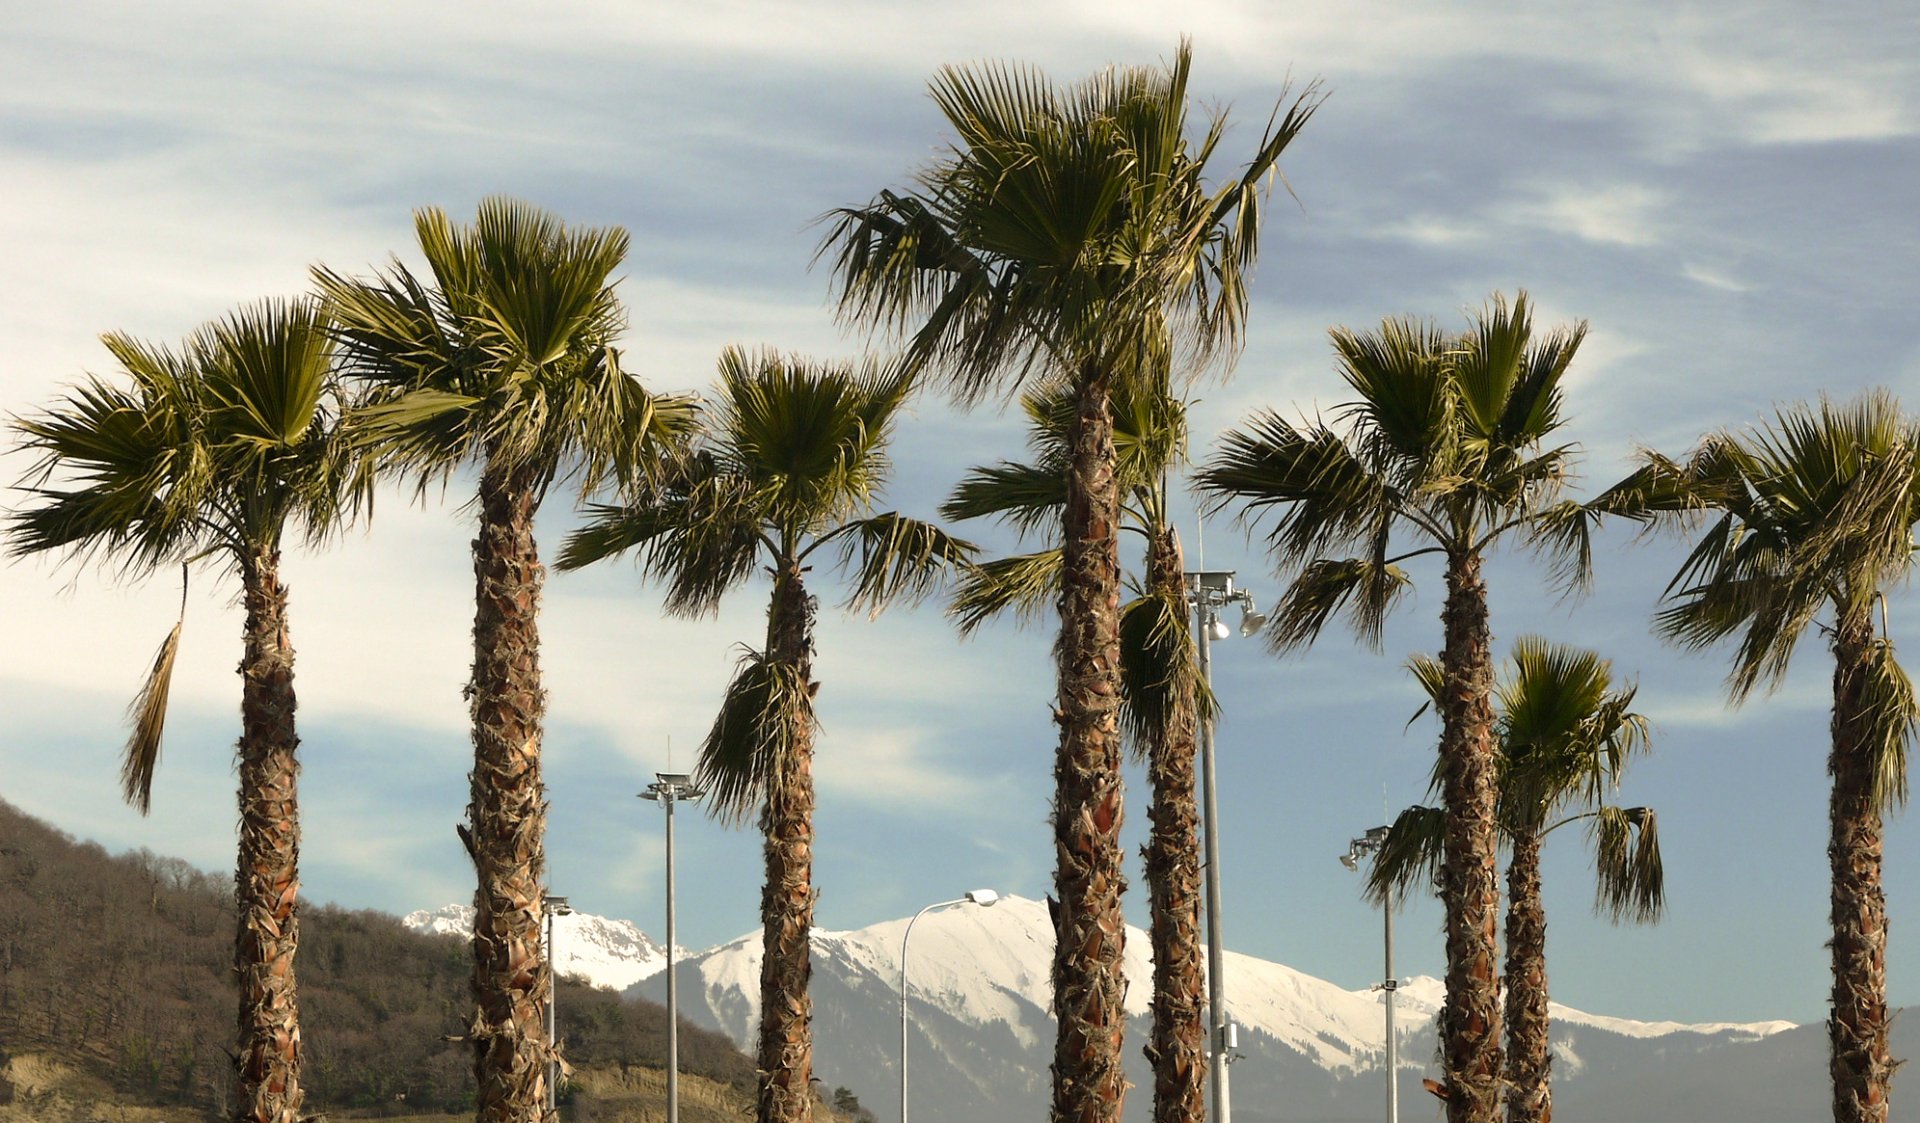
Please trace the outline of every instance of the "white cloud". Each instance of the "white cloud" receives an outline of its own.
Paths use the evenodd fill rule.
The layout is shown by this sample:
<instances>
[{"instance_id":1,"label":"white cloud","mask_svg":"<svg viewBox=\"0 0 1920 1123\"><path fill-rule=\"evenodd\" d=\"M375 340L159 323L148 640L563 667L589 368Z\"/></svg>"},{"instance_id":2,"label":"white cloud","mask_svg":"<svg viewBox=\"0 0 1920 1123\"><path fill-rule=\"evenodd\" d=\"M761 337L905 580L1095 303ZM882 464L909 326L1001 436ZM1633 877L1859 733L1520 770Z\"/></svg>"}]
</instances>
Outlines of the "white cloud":
<instances>
[{"instance_id":1,"label":"white cloud","mask_svg":"<svg viewBox=\"0 0 1920 1123\"><path fill-rule=\"evenodd\" d=\"M1639 247L1652 245L1660 239L1662 228L1661 213L1667 201L1663 192L1643 185L1622 183L1596 187L1561 185L1542 190L1535 199L1504 209L1521 222L1597 244Z\"/></svg>"}]
</instances>

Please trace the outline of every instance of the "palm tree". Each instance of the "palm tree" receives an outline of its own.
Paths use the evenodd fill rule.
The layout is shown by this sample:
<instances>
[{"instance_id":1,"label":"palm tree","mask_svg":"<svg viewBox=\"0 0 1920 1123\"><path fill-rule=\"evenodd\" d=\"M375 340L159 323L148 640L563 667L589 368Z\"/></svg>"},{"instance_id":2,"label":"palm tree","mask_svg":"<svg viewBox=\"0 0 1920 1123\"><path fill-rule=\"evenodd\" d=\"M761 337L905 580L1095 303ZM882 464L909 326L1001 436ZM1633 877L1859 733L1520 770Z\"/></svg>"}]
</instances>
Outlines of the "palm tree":
<instances>
[{"instance_id":1,"label":"palm tree","mask_svg":"<svg viewBox=\"0 0 1920 1123\"><path fill-rule=\"evenodd\" d=\"M1446 910L1447 996L1439 1019L1449 1118L1454 1123L1493 1123L1502 1074L1498 967L1497 780L1493 733L1492 680L1484 559L1493 544L1514 534L1557 557L1563 579L1579 584L1587 575L1589 510L1556 498L1569 469L1570 449L1542 446L1562 425L1560 383L1585 333L1584 323L1536 337L1524 292L1510 305L1497 295L1469 331L1453 336L1414 319L1388 319L1372 334L1337 328L1331 333L1342 376L1358 398L1337 408L1338 430L1319 420L1296 424L1269 410L1223 438L1223 446L1198 474L1198 485L1222 504L1239 500L1249 521L1277 511L1267 544L1282 570L1293 575L1267 632L1276 653L1310 644L1344 605L1359 636L1377 646L1385 616L1411 583L1400 563L1426 554L1444 557L1446 586L1439 767L1446 825L1441 887Z\"/></svg>"},{"instance_id":2,"label":"palm tree","mask_svg":"<svg viewBox=\"0 0 1920 1123\"><path fill-rule=\"evenodd\" d=\"M1510 672L1496 685L1500 832L1509 847L1506 936L1507 1115L1510 1123L1550 1123L1551 1113L1548 995L1545 952L1546 920L1541 892L1540 855L1544 837L1565 826L1586 822L1596 854L1596 908L1617 921L1656 922L1664 908L1664 876L1653 809L1606 804L1630 756L1647 748L1646 718L1630 710L1637 689L1613 687L1611 664L1594 653L1523 636L1514 645ZM1376 855L1369 881L1370 896L1383 903L1438 870L1442 857L1445 813L1417 806L1399 816ZM1422 655L1411 662L1416 676L1437 706L1445 685L1445 672L1437 660Z\"/></svg>"},{"instance_id":3,"label":"palm tree","mask_svg":"<svg viewBox=\"0 0 1920 1123\"><path fill-rule=\"evenodd\" d=\"M1158 381L1116 383L1112 399L1118 490L1124 527L1145 537L1145 581L1120 612L1122 719L1127 738L1148 767L1152 828L1143 851L1151 901L1150 932L1154 968L1151 1039L1145 1052L1155 1070L1153 1118L1159 1123L1205 1119L1205 974L1199 929L1201 890L1194 758L1200 712L1205 705L1190 630L1182 551L1169 511L1168 475L1186 459L1186 404L1168 393L1161 366ZM1051 548L978 566L961 583L951 608L964 633L1005 609L1031 619L1059 592L1061 550L1058 544L1070 449L1066 440L1074 404L1066 387L1025 396L1036 461L974 469L941 510L948 519L996 517L1024 533L1045 528Z\"/></svg>"},{"instance_id":4,"label":"palm tree","mask_svg":"<svg viewBox=\"0 0 1920 1123\"><path fill-rule=\"evenodd\" d=\"M713 814L738 822L757 809L765 843L758 1117L764 1123L804 1123L812 1115L809 945L815 893L812 882L814 698L819 686L812 677L815 605L803 579L818 551L832 546L854 579L847 606L877 612L892 600L926 595L948 567L964 563L972 548L928 523L871 510L890 470L885 445L912 384L906 366L834 365L730 348L720 358L720 382L707 433L674 477L636 493L625 506L597 506L588 525L567 539L559 564L564 571L633 550L647 574L666 582L668 611L686 616L706 614L764 563L773 578L764 648L745 655L701 750L699 771Z\"/></svg>"},{"instance_id":5,"label":"palm tree","mask_svg":"<svg viewBox=\"0 0 1920 1123\"><path fill-rule=\"evenodd\" d=\"M478 1120L509 1123L547 1117L547 1080L555 1054L540 1014L551 997L552 977L539 946L544 887L545 803L540 769L544 698L539 671L537 611L543 575L533 534L534 516L551 485L574 476L584 496L609 479L633 480L691 418L685 402L652 396L621 367L611 341L625 325L611 276L624 257L628 236L618 228L566 228L557 218L521 202L493 197L482 202L472 227L457 227L437 208L415 213L416 235L432 276L423 281L397 260L371 280L355 280L321 267L313 274L336 318L345 371L367 385L372 403L354 418L369 445L424 488L470 462L479 466L474 663L468 688L475 752L467 825L459 831L478 872L471 986L476 1005L466 1034L474 1050Z\"/></svg>"},{"instance_id":6,"label":"palm tree","mask_svg":"<svg viewBox=\"0 0 1920 1123\"><path fill-rule=\"evenodd\" d=\"M1669 586L1656 629L1679 645L1699 650L1736 635L1739 640L1728 682L1733 701L1742 703L1758 685L1777 686L1801 637L1814 625L1827 635L1835 660L1828 768L1833 780L1830 804L1832 1015L1828 1020L1835 1123L1883 1123L1895 1061L1889 1058L1885 965L1886 913L1882 882L1882 814L1905 800L1907 751L1920 710L1886 628L1884 591L1913 572L1913 526L1920 517L1920 426L1884 391L1845 404L1781 409L1770 427L1743 433L1715 431L1683 462L1647 452L1643 467L1603 498L1614 509L1661 525L1713 517Z\"/></svg>"},{"instance_id":7,"label":"palm tree","mask_svg":"<svg viewBox=\"0 0 1920 1123\"><path fill-rule=\"evenodd\" d=\"M281 547L290 523L316 544L350 518L368 497L369 477L339 431L344 396L333 374L327 325L315 302L263 301L198 330L178 351L110 333L102 339L132 386L94 377L42 417L18 422L25 446L38 454L30 506L13 513L10 554L62 551L79 560L109 560L131 574L215 557L240 578L246 615L242 675L235 963L239 984L236 1120L293 1123L300 1118L302 1054L294 966L299 941L296 705L286 589L280 578ZM175 624L134 704L122 776L125 796L145 814L150 803L181 626Z\"/></svg>"},{"instance_id":8,"label":"palm tree","mask_svg":"<svg viewBox=\"0 0 1920 1123\"><path fill-rule=\"evenodd\" d=\"M1188 45L1183 42L1166 68L1115 68L1063 89L1032 68L1003 64L944 68L932 82L932 96L960 139L905 192L883 191L867 205L838 211L820 252L833 258L840 308L848 321L909 335L908 353L968 404L1013 385L1060 379L1073 390L1068 483L1063 511L1056 718L1060 728L1053 807L1058 913L1052 974L1057 1018L1052 1117L1061 1123L1098 1123L1118 1119L1126 1087L1121 1065L1124 1007L1121 827L1118 506L1109 397L1115 382L1165 340L1195 370L1236 353L1247 306L1246 281L1257 250L1262 186L1317 105L1311 90L1273 119L1248 165L1222 186L1210 188L1205 175L1226 123L1216 116L1196 145L1187 134Z\"/></svg>"}]
</instances>

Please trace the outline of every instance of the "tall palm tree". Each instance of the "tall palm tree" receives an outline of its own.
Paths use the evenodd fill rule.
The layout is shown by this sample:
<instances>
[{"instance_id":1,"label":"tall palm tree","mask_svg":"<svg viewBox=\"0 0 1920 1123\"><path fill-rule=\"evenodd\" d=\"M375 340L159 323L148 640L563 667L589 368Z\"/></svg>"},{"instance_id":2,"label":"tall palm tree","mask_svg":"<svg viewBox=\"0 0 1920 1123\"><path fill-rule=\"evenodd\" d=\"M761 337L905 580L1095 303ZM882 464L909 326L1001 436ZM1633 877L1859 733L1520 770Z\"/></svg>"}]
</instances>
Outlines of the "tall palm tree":
<instances>
[{"instance_id":1,"label":"tall palm tree","mask_svg":"<svg viewBox=\"0 0 1920 1123\"><path fill-rule=\"evenodd\" d=\"M414 229L432 276L424 280L397 261L368 281L316 267L314 277L336 318L345 372L368 386L371 403L354 421L386 463L417 478L422 489L470 463L479 467L474 663L468 687L475 752L467 823L459 832L477 869L472 986L476 1007L468 1027L478 1088L477 1118L485 1123L518 1123L547 1116L547 1080L555 1054L540 1014L551 997L552 976L539 947L544 887L545 802L540 771L544 698L539 671L537 614L543 575L533 534L534 516L551 485L575 477L584 496L609 479L635 479L691 419L687 403L651 395L621 367L612 343L625 324L612 276L624 257L628 236L618 228L569 228L549 214L512 199L483 200L473 226L457 226L437 208L416 212Z\"/></svg>"},{"instance_id":2,"label":"tall palm tree","mask_svg":"<svg viewBox=\"0 0 1920 1123\"><path fill-rule=\"evenodd\" d=\"M1269 410L1223 438L1223 446L1197 475L1199 486L1221 503L1241 502L1250 521L1274 512L1268 545L1282 571L1293 575L1267 633L1276 652L1308 645L1344 605L1359 636L1377 645L1385 617L1411 581L1400 563L1428 554L1444 558L1446 585L1439 763L1446 829L1441 879L1447 932L1447 996L1439 1019L1449 1118L1455 1123L1493 1123L1502 1075L1498 956L1497 793L1485 556L1502 539L1515 535L1557 557L1563 578L1578 584L1586 576L1590 511L1557 497L1570 465L1570 448L1544 444L1561 426L1561 381L1585 333L1584 323L1536 336L1524 292L1511 305L1497 295L1467 332L1450 335L1416 319L1389 319L1371 334L1336 327L1331 334L1342 377L1359 397L1336 410L1337 429L1318 419L1297 424Z\"/></svg>"},{"instance_id":3,"label":"tall palm tree","mask_svg":"<svg viewBox=\"0 0 1920 1123\"><path fill-rule=\"evenodd\" d=\"M1311 90L1273 118L1248 164L1222 185L1205 178L1226 121L1216 116L1196 143L1186 130L1190 50L1184 42L1165 68L1114 68L1064 88L1029 67L1005 64L944 68L932 82L932 96L959 138L906 192L883 191L866 206L838 210L820 251L832 257L841 312L849 321L908 335L908 354L969 404L1013 385L1060 379L1073 389L1068 485L1063 511L1056 720L1060 727L1053 807L1058 912L1052 973L1058 1026L1054 1059L1052 1118L1061 1123L1101 1123L1119 1118L1126 1087L1121 1065L1124 1010L1121 826L1118 509L1109 393L1123 370L1164 340L1195 370L1236 353L1247 306L1246 282L1257 250L1263 185L1318 104Z\"/></svg>"},{"instance_id":4,"label":"tall palm tree","mask_svg":"<svg viewBox=\"0 0 1920 1123\"><path fill-rule=\"evenodd\" d=\"M568 570L633 550L646 573L666 582L668 611L684 615L706 614L764 563L773 578L765 645L743 658L700 753L699 776L710 790L709 810L736 823L757 809L765 843L758 1106L760 1123L804 1123L812 1115L809 936L815 895L812 881L814 696L820 685L812 679L815 605L804 578L819 551L831 546L854 579L847 606L877 612L894 599L922 597L936 586L947 568L965 562L972 548L927 523L871 509L890 471L886 443L911 386L908 368L825 364L729 348L720 358L720 381L707 432L674 478L637 492L625 506L597 506L588 525L568 538L558 565Z\"/></svg>"},{"instance_id":5,"label":"tall palm tree","mask_svg":"<svg viewBox=\"0 0 1920 1123\"><path fill-rule=\"evenodd\" d=\"M1881 1123L1888 1118L1891 1077L1885 973L1886 910L1882 882L1882 814L1905 800L1907 752L1920 711L1886 629L1885 593L1914 570L1913 525L1920 520L1920 426L1885 392L1872 392L1848 404L1781 409L1770 426L1746 432L1715 431L1683 462L1649 452L1641 469L1603 498L1616 510L1660 523L1711 521L1669 586L1656 628L1668 639L1695 650L1738 636L1728 690L1736 704L1784 675L1798 640L1815 625L1828 637L1835 663L1828 771L1833 779L1830 803L1832 1014L1828 1021L1835 1123Z\"/></svg>"},{"instance_id":6,"label":"tall palm tree","mask_svg":"<svg viewBox=\"0 0 1920 1123\"><path fill-rule=\"evenodd\" d=\"M1546 918L1541 891L1540 854L1545 837L1562 827L1585 822L1595 851L1597 880L1596 907L1617 921L1655 922L1664 908L1664 876L1654 811L1646 807L1621 807L1605 802L1631 755L1647 748L1647 720L1630 709L1637 688L1614 688L1610 662L1590 652L1523 635L1513 647L1510 672L1496 686L1500 832L1509 847L1506 934L1507 1117L1510 1123L1550 1123L1551 1113L1548 995L1545 952ZM1436 872L1442 859L1445 813L1418 806L1400 815L1376 855L1369 881L1370 895L1382 901ZM1436 705L1445 687L1445 672L1436 659L1422 655L1411 662L1416 676Z\"/></svg>"},{"instance_id":7,"label":"tall palm tree","mask_svg":"<svg viewBox=\"0 0 1920 1123\"><path fill-rule=\"evenodd\" d=\"M1163 364L1157 380L1122 380L1112 393L1117 485L1123 524L1145 538L1144 574L1135 597L1121 608L1122 723L1128 739L1149 770L1151 831L1143 852L1151 900L1150 933L1153 966L1152 1033L1146 1052L1155 1073L1153 1118L1159 1123L1197 1123L1205 1117L1205 974L1199 924L1201 891L1195 753L1201 711L1205 707L1190 630L1182 551L1169 509L1169 474L1186 460L1186 405L1167 390ZM1060 518L1066 491L1073 398L1064 386L1025 396L1035 462L975 468L941 510L948 519L996 517L1026 534L1043 528L1051 548L979 565L961 582L951 610L965 632L1005 609L1033 618L1058 594L1060 575Z\"/></svg>"},{"instance_id":8,"label":"tall palm tree","mask_svg":"<svg viewBox=\"0 0 1920 1123\"><path fill-rule=\"evenodd\" d=\"M240 818L236 885L239 1003L236 1120L293 1123L300 1117L302 1053L294 966L299 940L296 704L286 588L280 577L281 547L290 525L317 544L349 518L368 497L369 478L338 428L345 401L333 373L327 325L315 302L263 301L200 329L178 351L110 333L102 339L132 386L95 377L42 416L18 422L26 447L39 454L29 506L13 513L9 550L14 556L58 550L83 561L99 558L135 574L212 557L240 578L245 609L241 738L237 744ZM122 775L126 798L144 813L149 809L181 627L175 624L135 702Z\"/></svg>"}]
</instances>

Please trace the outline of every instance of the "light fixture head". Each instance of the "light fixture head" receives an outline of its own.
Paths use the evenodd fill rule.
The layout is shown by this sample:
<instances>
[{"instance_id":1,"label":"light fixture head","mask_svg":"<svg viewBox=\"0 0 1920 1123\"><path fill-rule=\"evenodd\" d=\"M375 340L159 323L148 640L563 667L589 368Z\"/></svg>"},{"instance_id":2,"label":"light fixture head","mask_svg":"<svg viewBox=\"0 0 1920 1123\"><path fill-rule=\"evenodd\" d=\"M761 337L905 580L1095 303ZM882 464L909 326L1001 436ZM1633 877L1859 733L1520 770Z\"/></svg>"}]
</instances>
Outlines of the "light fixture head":
<instances>
[{"instance_id":1,"label":"light fixture head","mask_svg":"<svg viewBox=\"0 0 1920 1123\"><path fill-rule=\"evenodd\" d=\"M991 907L1000 899L1000 895L994 890L990 889L977 889L966 893L965 900L983 907Z\"/></svg>"},{"instance_id":2,"label":"light fixture head","mask_svg":"<svg viewBox=\"0 0 1920 1123\"><path fill-rule=\"evenodd\" d=\"M1263 629L1270 619L1269 615L1258 612L1249 604L1242 613L1240 628L1240 634L1244 637L1251 636Z\"/></svg>"},{"instance_id":3,"label":"light fixture head","mask_svg":"<svg viewBox=\"0 0 1920 1123\"><path fill-rule=\"evenodd\" d=\"M570 915L572 911L569 902L569 898L565 896L548 895L542 900L546 911L558 916Z\"/></svg>"},{"instance_id":4,"label":"light fixture head","mask_svg":"<svg viewBox=\"0 0 1920 1123\"><path fill-rule=\"evenodd\" d=\"M1340 863L1349 871L1356 871L1358 867L1358 861L1355 854L1350 852L1339 856Z\"/></svg>"},{"instance_id":5,"label":"light fixture head","mask_svg":"<svg viewBox=\"0 0 1920 1123\"><path fill-rule=\"evenodd\" d=\"M1227 624L1216 616L1207 624L1209 636L1215 640L1227 640L1231 634L1231 630Z\"/></svg>"}]
</instances>

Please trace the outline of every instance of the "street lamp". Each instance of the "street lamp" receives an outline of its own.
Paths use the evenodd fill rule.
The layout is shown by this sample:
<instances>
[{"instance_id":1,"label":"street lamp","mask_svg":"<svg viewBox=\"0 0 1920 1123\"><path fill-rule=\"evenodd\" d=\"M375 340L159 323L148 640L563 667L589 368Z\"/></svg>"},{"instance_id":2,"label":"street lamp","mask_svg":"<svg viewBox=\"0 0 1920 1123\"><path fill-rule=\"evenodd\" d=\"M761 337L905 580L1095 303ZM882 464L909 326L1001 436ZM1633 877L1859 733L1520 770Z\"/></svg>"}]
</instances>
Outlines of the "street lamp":
<instances>
[{"instance_id":1,"label":"street lamp","mask_svg":"<svg viewBox=\"0 0 1920 1123\"><path fill-rule=\"evenodd\" d=\"M1201 725L1201 770L1206 878L1205 885L1208 943L1209 1024L1212 1123L1230 1123L1230 1109L1226 1070L1237 1033L1225 1010L1216 788L1213 720L1209 716ZM1219 609L1236 602L1242 609L1240 635L1252 636L1268 619L1257 611L1251 593L1233 586L1234 571L1197 571L1184 574L1188 599L1195 612L1199 670L1202 683L1211 691L1211 641L1228 639L1232 632L1219 616Z\"/></svg>"},{"instance_id":2,"label":"street lamp","mask_svg":"<svg viewBox=\"0 0 1920 1123\"><path fill-rule=\"evenodd\" d=\"M996 891L989 889L978 889L967 893L961 898L928 905L911 918L902 937L900 1001L901 1046L900 1051L900 1087L901 1123L907 1123L908 1111L908 1055L907 962L908 942L914 925L920 917L931 911L970 903L991 908L1000 898Z\"/></svg>"},{"instance_id":3,"label":"street lamp","mask_svg":"<svg viewBox=\"0 0 1920 1123\"><path fill-rule=\"evenodd\" d=\"M656 773L656 779L639 797L663 804L666 814L666 971L668 1016L667 1123L678 1123L677 1000L674 871L674 803L696 801L706 792L693 783L689 774Z\"/></svg>"},{"instance_id":4,"label":"street lamp","mask_svg":"<svg viewBox=\"0 0 1920 1123\"><path fill-rule=\"evenodd\" d=\"M1384 936L1385 978L1378 988L1385 992L1385 1057L1387 1077L1387 1123L1398 1123L1397 1068L1395 1030L1395 996L1398 985L1393 966L1393 886L1389 881L1385 887L1384 908ZM1351 840L1348 852L1338 858L1349 871L1357 871L1362 858L1376 852L1385 844L1390 828L1385 826L1368 829L1362 837Z\"/></svg>"},{"instance_id":5,"label":"street lamp","mask_svg":"<svg viewBox=\"0 0 1920 1123\"><path fill-rule=\"evenodd\" d=\"M557 1109L557 1086L560 1076L557 1041L557 1004L558 974L555 957L555 919L559 916L570 915L572 911L567 896L544 895L543 908L546 924L546 948L545 957L549 971L549 992L547 1004L547 1042L552 1055L549 1065L549 1078L547 1084L547 1107L549 1114Z\"/></svg>"}]
</instances>

